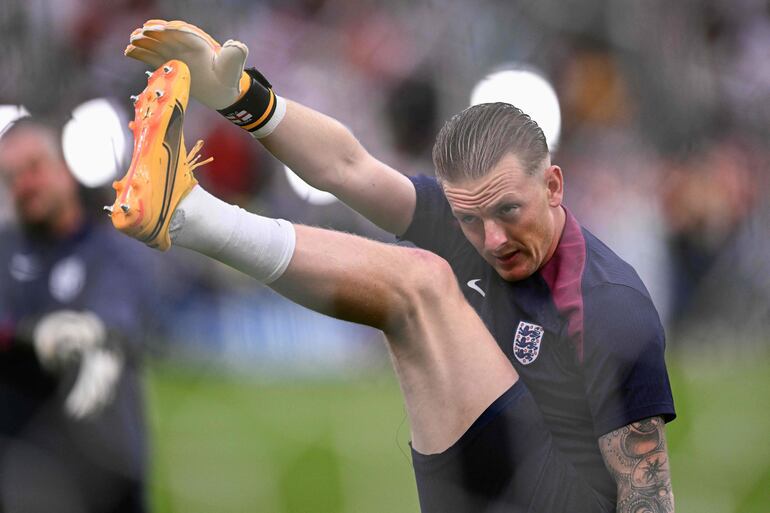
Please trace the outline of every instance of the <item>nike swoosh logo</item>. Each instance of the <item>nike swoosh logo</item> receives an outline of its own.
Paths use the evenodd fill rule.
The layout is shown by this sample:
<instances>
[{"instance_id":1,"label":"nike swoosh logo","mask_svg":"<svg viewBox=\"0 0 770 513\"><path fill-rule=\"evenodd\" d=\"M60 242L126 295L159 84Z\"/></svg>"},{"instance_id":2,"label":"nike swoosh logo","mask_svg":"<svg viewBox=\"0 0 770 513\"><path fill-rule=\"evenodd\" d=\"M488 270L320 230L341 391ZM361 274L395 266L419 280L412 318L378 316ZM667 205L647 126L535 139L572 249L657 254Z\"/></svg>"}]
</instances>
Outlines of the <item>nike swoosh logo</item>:
<instances>
[{"instance_id":1,"label":"nike swoosh logo","mask_svg":"<svg viewBox=\"0 0 770 513\"><path fill-rule=\"evenodd\" d=\"M166 177L162 203L157 223L149 235L145 238L145 242L150 241L157 237L161 230L169 213L170 205L174 188L181 141L184 112L182 105L177 100L174 106L166 131L162 145L167 154L166 165Z\"/></svg>"},{"instance_id":2,"label":"nike swoosh logo","mask_svg":"<svg viewBox=\"0 0 770 513\"><path fill-rule=\"evenodd\" d=\"M472 289L478 292L483 298L486 295L484 291L476 284L482 279L474 279L467 282L467 286Z\"/></svg>"}]
</instances>

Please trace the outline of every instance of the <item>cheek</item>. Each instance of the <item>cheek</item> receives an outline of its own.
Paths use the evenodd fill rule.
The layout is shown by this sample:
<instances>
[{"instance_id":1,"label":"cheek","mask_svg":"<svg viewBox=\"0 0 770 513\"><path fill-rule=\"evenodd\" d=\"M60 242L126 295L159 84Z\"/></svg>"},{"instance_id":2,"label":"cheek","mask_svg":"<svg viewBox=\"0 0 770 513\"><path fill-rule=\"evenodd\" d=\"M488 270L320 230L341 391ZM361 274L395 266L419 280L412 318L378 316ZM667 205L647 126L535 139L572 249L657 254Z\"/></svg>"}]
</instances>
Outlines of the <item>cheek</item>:
<instances>
[{"instance_id":1,"label":"cheek","mask_svg":"<svg viewBox=\"0 0 770 513\"><path fill-rule=\"evenodd\" d=\"M543 246L548 246L548 225L544 218L541 218L537 215L533 215L524 223L519 231L521 243L532 252L539 253Z\"/></svg>"},{"instance_id":2,"label":"cheek","mask_svg":"<svg viewBox=\"0 0 770 513\"><path fill-rule=\"evenodd\" d=\"M28 172L17 178L15 185L15 191L20 195L29 195L41 190L46 186L51 186L44 181L38 173Z\"/></svg>"}]
</instances>

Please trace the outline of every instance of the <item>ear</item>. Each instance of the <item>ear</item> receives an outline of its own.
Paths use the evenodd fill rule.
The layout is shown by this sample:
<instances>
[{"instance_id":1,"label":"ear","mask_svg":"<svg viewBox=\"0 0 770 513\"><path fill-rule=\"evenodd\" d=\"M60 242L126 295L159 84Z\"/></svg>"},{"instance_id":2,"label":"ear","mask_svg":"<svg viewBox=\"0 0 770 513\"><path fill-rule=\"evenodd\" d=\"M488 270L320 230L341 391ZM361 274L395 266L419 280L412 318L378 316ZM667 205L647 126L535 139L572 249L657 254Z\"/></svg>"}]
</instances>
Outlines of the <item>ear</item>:
<instances>
[{"instance_id":1,"label":"ear","mask_svg":"<svg viewBox=\"0 0 770 513\"><path fill-rule=\"evenodd\" d=\"M563 199L564 183L562 171L560 167L555 165L552 165L546 169L544 175L546 183L549 206L553 207L557 207L561 205Z\"/></svg>"}]
</instances>

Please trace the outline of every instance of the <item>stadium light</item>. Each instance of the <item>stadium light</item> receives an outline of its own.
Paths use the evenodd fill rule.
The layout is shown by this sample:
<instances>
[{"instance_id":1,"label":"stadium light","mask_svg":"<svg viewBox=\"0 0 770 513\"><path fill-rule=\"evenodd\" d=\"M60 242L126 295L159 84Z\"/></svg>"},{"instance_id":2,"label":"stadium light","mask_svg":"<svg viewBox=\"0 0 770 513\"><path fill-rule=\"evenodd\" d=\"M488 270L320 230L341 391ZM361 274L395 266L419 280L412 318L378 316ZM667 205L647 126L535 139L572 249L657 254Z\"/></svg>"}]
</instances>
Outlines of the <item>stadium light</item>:
<instances>
[{"instance_id":1,"label":"stadium light","mask_svg":"<svg viewBox=\"0 0 770 513\"><path fill-rule=\"evenodd\" d=\"M559 141L561 125L561 114L558 99L554 89L547 79L538 71L531 67L516 65L510 65L488 75L476 84L472 90L470 104L475 105L482 103L503 101L512 104L531 116L536 121L543 131L551 151L555 151Z\"/></svg>"},{"instance_id":2,"label":"stadium light","mask_svg":"<svg viewBox=\"0 0 770 513\"><path fill-rule=\"evenodd\" d=\"M299 197L313 205L328 205L337 201L336 197L330 193L314 188L303 180L291 170L288 166L284 166L285 174L292 189Z\"/></svg>"},{"instance_id":3,"label":"stadium light","mask_svg":"<svg viewBox=\"0 0 770 513\"><path fill-rule=\"evenodd\" d=\"M62 146L65 159L74 176L82 185L92 188L104 185L114 179L122 167L126 146L126 135L123 129L124 123L121 115L106 98L97 98L83 103L73 110L72 117L65 125L62 135Z\"/></svg>"},{"instance_id":4,"label":"stadium light","mask_svg":"<svg viewBox=\"0 0 770 513\"><path fill-rule=\"evenodd\" d=\"M30 116L29 111L22 105L0 105L0 136L16 121L22 118Z\"/></svg>"}]
</instances>

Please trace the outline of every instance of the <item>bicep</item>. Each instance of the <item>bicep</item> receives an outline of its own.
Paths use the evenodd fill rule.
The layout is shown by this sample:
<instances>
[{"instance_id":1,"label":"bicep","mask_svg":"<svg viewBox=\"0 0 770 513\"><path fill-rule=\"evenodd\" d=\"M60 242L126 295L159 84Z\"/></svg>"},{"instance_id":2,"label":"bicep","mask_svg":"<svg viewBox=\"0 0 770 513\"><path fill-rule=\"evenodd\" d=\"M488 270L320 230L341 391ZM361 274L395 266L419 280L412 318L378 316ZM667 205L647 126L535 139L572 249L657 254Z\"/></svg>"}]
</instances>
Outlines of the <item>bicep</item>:
<instances>
[{"instance_id":1,"label":"bicep","mask_svg":"<svg viewBox=\"0 0 770 513\"><path fill-rule=\"evenodd\" d=\"M618 494L617 513L627 513L640 511L663 512L674 512L674 505L665 435L665 423L661 417L652 417L628 425L599 437L599 446L606 466L617 483Z\"/></svg>"}]
</instances>

